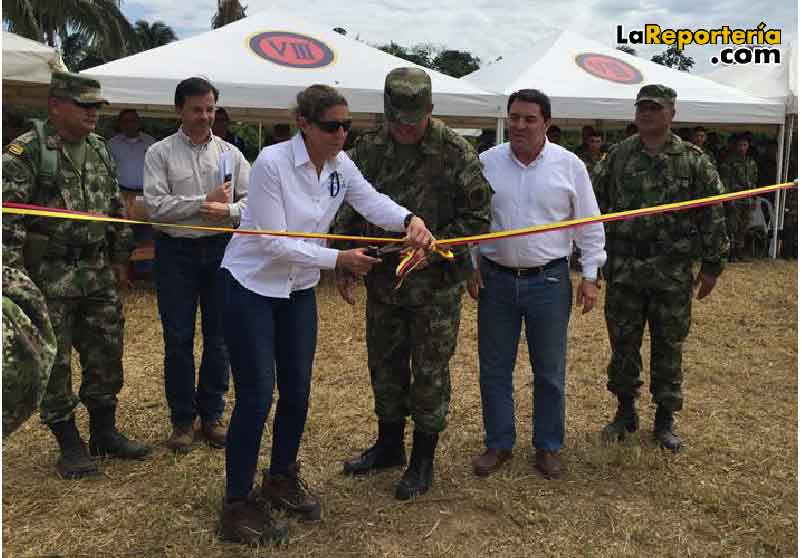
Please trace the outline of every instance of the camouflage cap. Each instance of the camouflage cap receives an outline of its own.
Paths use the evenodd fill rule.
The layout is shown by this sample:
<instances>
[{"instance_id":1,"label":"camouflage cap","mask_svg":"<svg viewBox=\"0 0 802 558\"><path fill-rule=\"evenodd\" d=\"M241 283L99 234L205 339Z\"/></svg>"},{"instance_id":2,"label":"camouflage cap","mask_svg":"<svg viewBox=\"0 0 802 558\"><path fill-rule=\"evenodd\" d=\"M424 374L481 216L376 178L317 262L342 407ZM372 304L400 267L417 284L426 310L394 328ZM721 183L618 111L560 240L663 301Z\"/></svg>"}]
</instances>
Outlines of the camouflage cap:
<instances>
[{"instance_id":1,"label":"camouflage cap","mask_svg":"<svg viewBox=\"0 0 802 558\"><path fill-rule=\"evenodd\" d=\"M421 69L412 67L395 68L385 77L384 102L385 117L392 122L399 121L406 124L414 124L421 121L431 108L432 102L432 95L431 80L428 74Z\"/></svg>"},{"instance_id":2,"label":"camouflage cap","mask_svg":"<svg viewBox=\"0 0 802 558\"><path fill-rule=\"evenodd\" d=\"M49 91L49 95L54 97L67 98L81 104L110 104L101 94L101 84L96 80L88 77L70 73L62 72L54 72L51 77L51 82Z\"/></svg>"},{"instance_id":3,"label":"camouflage cap","mask_svg":"<svg viewBox=\"0 0 802 558\"><path fill-rule=\"evenodd\" d=\"M636 105L643 101L650 101L661 105L665 107L673 108L676 100L677 94L675 90L668 86L657 84L650 84L642 87L638 92L635 103Z\"/></svg>"}]
</instances>

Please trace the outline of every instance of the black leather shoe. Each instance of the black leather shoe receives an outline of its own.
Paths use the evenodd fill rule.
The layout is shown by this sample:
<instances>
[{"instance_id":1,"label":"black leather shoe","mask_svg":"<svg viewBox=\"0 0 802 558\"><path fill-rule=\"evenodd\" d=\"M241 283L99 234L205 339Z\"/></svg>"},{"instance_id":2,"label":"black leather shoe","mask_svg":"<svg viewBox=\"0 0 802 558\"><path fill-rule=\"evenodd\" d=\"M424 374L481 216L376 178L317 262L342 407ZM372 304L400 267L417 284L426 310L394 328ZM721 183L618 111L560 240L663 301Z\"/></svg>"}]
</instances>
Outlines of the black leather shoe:
<instances>
[{"instance_id":1,"label":"black leather shoe","mask_svg":"<svg viewBox=\"0 0 802 558\"><path fill-rule=\"evenodd\" d=\"M141 442L129 439L116 429L116 407L110 406L90 410L90 434L89 451L92 456L104 456L117 457L125 459L140 459L144 457L150 452L150 448Z\"/></svg>"},{"instance_id":2,"label":"black leather shoe","mask_svg":"<svg viewBox=\"0 0 802 558\"><path fill-rule=\"evenodd\" d=\"M425 494L431 487L433 480L433 464L435 451L439 438L438 434L431 434L415 431L413 439L413 447L410 462L401 479L396 485L395 496L397 500L405 500Z\"/></svg>"},{"instance_id":3,"label":"black leather shoe","mask_svg":"<svg viewBox=\"0 0 802 558\"><path fill-rule=\"evenodd\" d=\"M402 466L406 464L406 456L404 444L404 422L392 423L380 421L378 438L374 445L364 451L359 455L344 462L343 469L345 475L361 475L376 471Z\"/></svg>"}]
</instances>

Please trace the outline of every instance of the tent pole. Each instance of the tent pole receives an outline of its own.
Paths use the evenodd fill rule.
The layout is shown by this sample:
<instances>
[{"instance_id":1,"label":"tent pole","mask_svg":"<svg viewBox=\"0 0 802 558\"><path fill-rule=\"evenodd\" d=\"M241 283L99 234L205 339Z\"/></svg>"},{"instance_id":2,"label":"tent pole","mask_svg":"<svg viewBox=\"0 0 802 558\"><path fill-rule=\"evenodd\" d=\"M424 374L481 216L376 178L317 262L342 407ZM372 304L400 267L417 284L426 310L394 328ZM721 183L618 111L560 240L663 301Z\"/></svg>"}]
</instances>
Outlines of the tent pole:
<instances>
[{"instance_id":1,"label":"tent pole","mask_svg":"<svg viewBox=\"0 0 802 558\"><path fill-rule=\"evenodd\" d=\"M786 146L789 153L787 157L784 157L783 170L781 181L786 183L788 180L788 176L791 156L791 151L793 144L793 139L795 128L795 115L791 114L789 117L789 125L787 129L787 135ZM779 229L783 230L784 226L785 209L788 190L782 190L781 194L780 217Z\"/></svg>"},{"instance_id":2,"label":"tent pole","mask_svg":"<svg viewBox=\"0 0 802 558\"><path fill-rule=\"evenodd\" d=\"M504 143L504 118L497 118L496 141L497 145Z\"/></svg>"},{"instance_id":3,"label":"tent pole","mask_svg":"<svg viewBox=\"0 0 802 558\"><path fill-rule=\"evenodd\" d=\"M258 124L258 143L259 147L258 151L261 152L263 144L263 127L261 119Z\"/></svg>"},{"instance_id":4,"label":"tent pole","mask_svg":"<svg viewBox=\"0 0 802 558\"><path fill-rule=\"evenodd\" d=\"M780 190L775 190L774 213L773 233L771 245L771 259L777 259L777 251L780 205ZM782 167L783 157L785 150L785 121L780 126L778 132L777 168L776 179L779 184L782 178Z\"/></svg>"}]
</instances>

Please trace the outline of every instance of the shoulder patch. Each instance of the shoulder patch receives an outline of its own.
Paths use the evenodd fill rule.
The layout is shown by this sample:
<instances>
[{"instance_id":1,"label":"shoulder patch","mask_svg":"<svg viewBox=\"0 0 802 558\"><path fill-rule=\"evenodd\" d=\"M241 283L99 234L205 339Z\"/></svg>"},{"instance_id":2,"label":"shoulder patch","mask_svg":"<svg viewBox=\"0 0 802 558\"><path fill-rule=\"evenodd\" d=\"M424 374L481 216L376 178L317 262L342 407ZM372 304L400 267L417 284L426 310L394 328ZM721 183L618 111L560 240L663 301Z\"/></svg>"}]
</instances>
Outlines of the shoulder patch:
<instances>
[{"instance_id":1,"label":"shoulder patch","mask_svg":"<svg viewBox=\"0 0 802 558\"><path fill-rule=\"evenodd\" d=\"M14 155L19 156L23 154L24 152L24 148L21 144L17 143L11 143L7 148L8 152L9 152Z\"/></svg>"}]
</instances>

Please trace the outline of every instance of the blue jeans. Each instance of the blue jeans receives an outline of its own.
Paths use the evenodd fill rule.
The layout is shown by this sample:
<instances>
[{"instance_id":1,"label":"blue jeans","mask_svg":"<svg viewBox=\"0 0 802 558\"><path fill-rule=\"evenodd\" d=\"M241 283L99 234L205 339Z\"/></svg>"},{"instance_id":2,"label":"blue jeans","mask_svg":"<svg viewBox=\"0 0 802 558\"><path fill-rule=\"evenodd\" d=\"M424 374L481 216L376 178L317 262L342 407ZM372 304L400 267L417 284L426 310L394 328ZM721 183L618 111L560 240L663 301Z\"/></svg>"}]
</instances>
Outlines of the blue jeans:
<instances>
[{"instance_id":1,"label":"blue jeans","mask_svg":"<svg viewBox=\"0 0 802 558\"><path fill-rule=\"evenodd\" d=\"M155 256L154 277L159 311L162 323L165 350L164 365L165 392L173 425L190 425L198 414L205 421L212 421L222 416L225 405L223 397L228 389L229 366L227 353L223 337L219 287L217 274L230 235L224 234L196 239L174 238L159 232L155 240ZM196 390L194 343L196 315L199 301L201 312L201 323L203 338L203 350Z\"/></svg>"},{"instance_id":2,"label":"blue jeans","mask_svg":"<svg viewBox=\"0 0 802 558\"><path fill-rule=\"evenodd\" d=\"M317 328L317 312L315 292L312 288L293 292L288 299L261 296L242 286L227 269L221 269L224 298L224 323L226 340L230 353L235 392L235 403L227 434L226 455L227 499L246 498L252 488L264 426L272 404L274 384L278 386L279 398L274 419L270 474L286 473L296 460L307 417L312 367L316 348Z\"/></svg>"},{"instance_id":3,"label":"blue jeans","mask_svg":"<svg viewBox=\"0 0 802 558\"><path fill-rule=\"evenodd\" d=\"M483 261L481 268L484 286L480 293L478 313L478 335L480 370L480 382L486 446L492 449L512 449L515 444L516 436L513 390L513 377L521 329L521 320L525 320L527 341L534 378L533 393L533 447L555 452L564 444L565 400L565 369L567 330L571 307L571 285L567 260L559 263L536 275L520 277L491 267Z\"/></svg>"}]
</instances>

